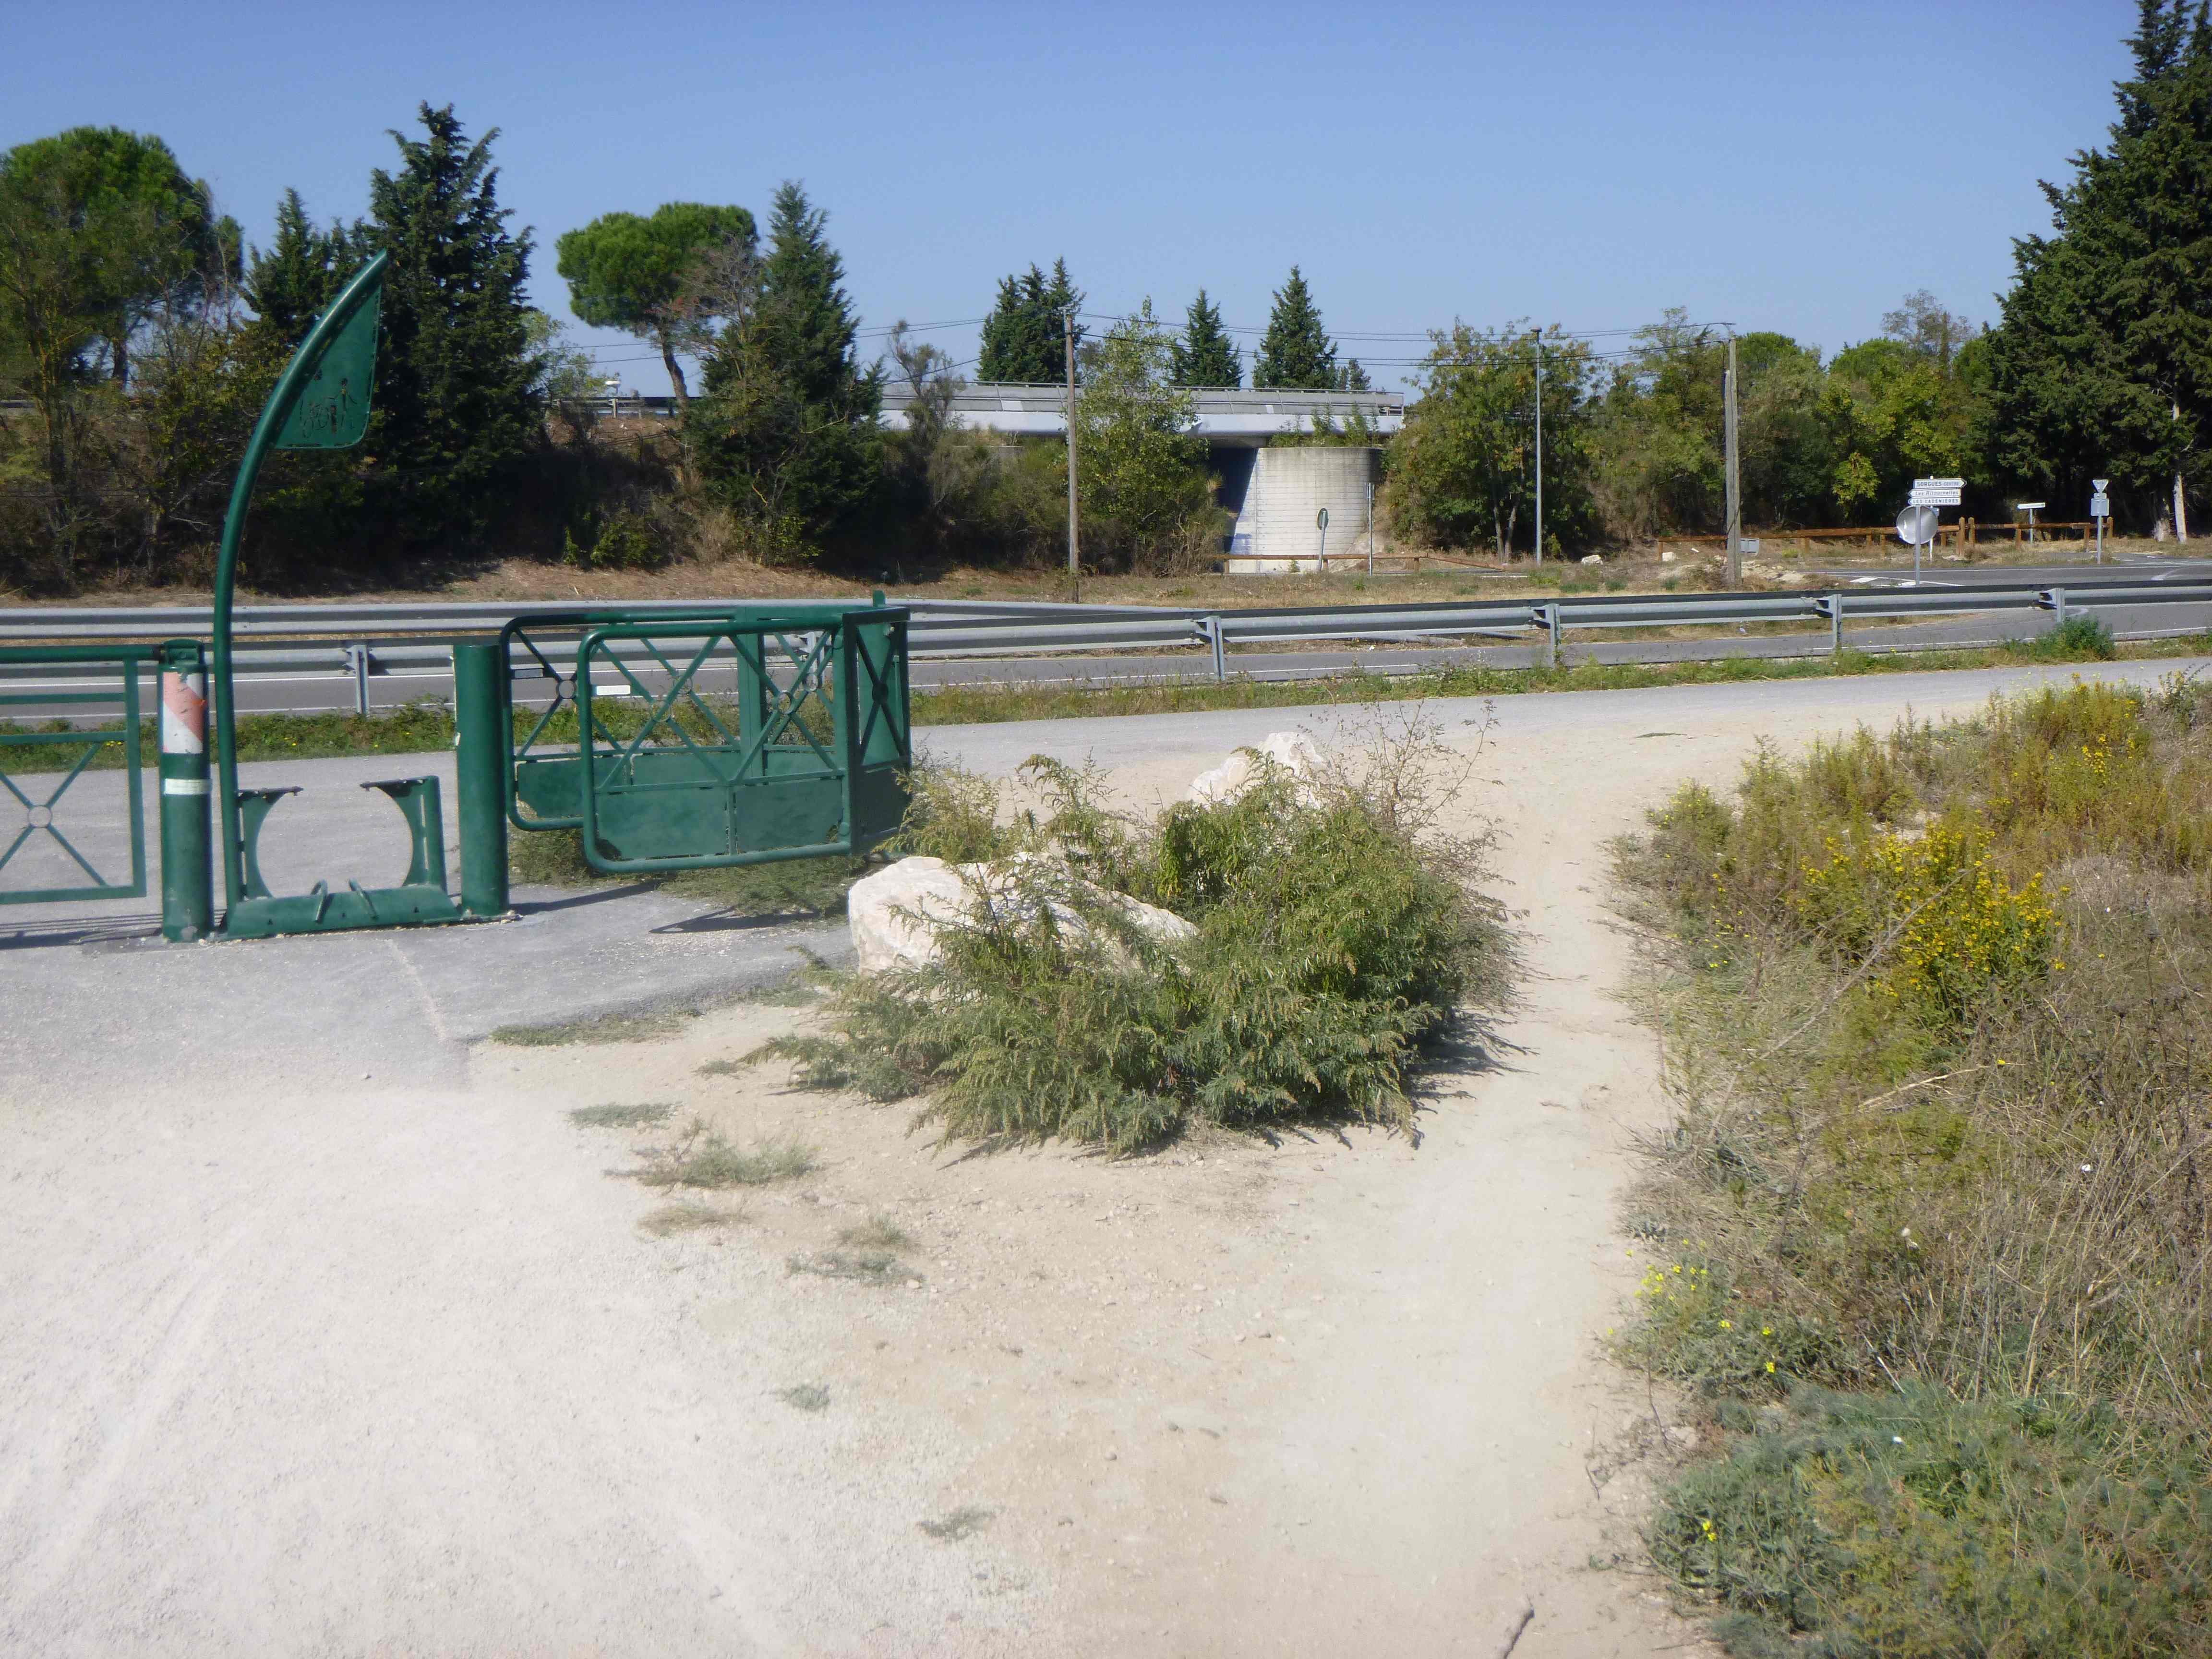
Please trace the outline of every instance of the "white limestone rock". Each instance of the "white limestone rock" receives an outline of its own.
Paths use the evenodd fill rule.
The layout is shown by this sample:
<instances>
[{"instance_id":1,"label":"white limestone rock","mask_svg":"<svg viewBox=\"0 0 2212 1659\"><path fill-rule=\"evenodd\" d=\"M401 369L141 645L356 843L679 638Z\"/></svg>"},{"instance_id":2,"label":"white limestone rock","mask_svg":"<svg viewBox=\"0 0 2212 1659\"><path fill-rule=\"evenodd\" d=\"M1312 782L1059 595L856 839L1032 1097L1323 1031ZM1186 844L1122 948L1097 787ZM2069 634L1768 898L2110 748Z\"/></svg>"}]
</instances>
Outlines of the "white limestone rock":
<instances>
[{"instance_id":1,"label":"white limestone rock","mask_svg":"<svg viewBox=\"0 0 2212 1659\"><path fill-rule=\"evenodd\" d=\"M958 867L931 857L908 857L890 864L855 883L848 894L848 927L861 974L872 974L899 967L918 967L935 958L937 924L965 919L971 912L974 897Z\"/></svg>"},{"instance_id":2,"label":"white limestone rock","mask_svg":"<svg viewBox=\"0 0 2212 1659\"><path fill-rule=\"evenodd\" d=\"M928 856L903 858L855 884L848 895L848 928L861 974L922 967L936 961L940 952L939 936L944 926L972 920L979 898L1009 899L1018 891L1017 866L1030 860L1024 858L996 864L952 865ZM1138 933L1171 944L1193 937L1197 929L1184 918L1124 895L1109 893L1065 871L1046 872L1045 878L1071 896L1117 909ZM1060 897L1047 901L1057 925L1070 939L1083 940L1091 930L1080 910Z\"/></svg>"},{"instance_id":3,"label":"white limestone rock","mask_svg":"<svg viewBox=\"0 0 2212 1659\"><path fill-rule=\"evenodd\" d=\"M1304 731L1286 731L1270 734L1256 745L1237 751L1219 766L1200 775L1190 787L1187 799L1200 805L1221 805L1234 801L1249 791L1259 777L1262 769L1256 756L1274 763L1300 783L1307 783L1316 775L1322 763L1321 752Z\"/></svg>"}]
</instances>

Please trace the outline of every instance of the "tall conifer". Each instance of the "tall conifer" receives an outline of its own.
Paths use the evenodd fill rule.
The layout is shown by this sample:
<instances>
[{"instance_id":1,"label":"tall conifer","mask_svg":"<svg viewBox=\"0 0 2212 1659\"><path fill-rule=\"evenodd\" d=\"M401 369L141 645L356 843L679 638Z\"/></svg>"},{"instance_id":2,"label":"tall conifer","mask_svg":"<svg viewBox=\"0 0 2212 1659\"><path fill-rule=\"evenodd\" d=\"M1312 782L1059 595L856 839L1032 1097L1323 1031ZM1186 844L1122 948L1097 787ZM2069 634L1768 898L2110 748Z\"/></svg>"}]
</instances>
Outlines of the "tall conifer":
<instances>
[{"instance_id":1,"label":"tall conifer","mask_svg":"<svg viewBox=\"0 0 2212 1659\"><path fill-rule=\"evenodd\" d=\"M1314 390L1323 391L1340 389L1335 343L1328 338L1300 269L1294 264L1284 289L1276 292L1269 323L1254 363L1253 383L1255 389Z\"/></svg>"},{"instance_id":2,"label":"tall conifer","mask_svg":"<svg viewBox=\"0 0 2212 1659\"><path fill-rule=\"evenodd\" d=\"M1064 259L1056 259L1050 277L1033 263L1027 271L1001 279L994 308L982 326L977 378L985 382L1048 384L1064 380L1066 369L1063 314L1070 309L1080 309L1085 296L1072 283ZM1086 331L1079 322L1075 326L1075 346L1080 352Z\"/></svg>"},{"instance_id":3,"label":"tall conifer","mask_svg":"<svg viewBox=\"0 0 2212 1659\"><path fill-rule=\"evenodd\" d=\"M2043 185L2053 211L2054 234L2015 241L2016 280L1990 343L1989 446L2000 471L2043 493L2085 499L2091 476L2112 477L2132 517L2185 516L2182 495L2202 489L2212 422L2212 35L2201 0L2139 0L2139 27L2130 40L2135 73L2116 88L2119 113L2106 149L2077 153L2070 184Z\"/></svg>"},{"instance_id":4,"label":"tall conifer","mask_svg":"<svg viewBox=\"0 0 2212 1659\"><path fill-rule=\"evenodd\" d=\"M531 232L507 229L511 211L499 206L490 149L497 128L470 143L452 108L422 105L418 114L427 135L419 140L392 131L402 162L396 173L372 173L368 243L388 252L374 409L366 450L396 498L402 529L416 539L437 540L483 529L505 471L540 436L542 413L525 314Z\"/></svg>"},{"instance_id":5,"label":"tall conifer","mask_svg":"<svg viewBox=\"0 0 2212 1659\"><path fill-rule=\"evenodd\" d=\"M815 557L867 495L880 470L880 381L876 369L861 369L854 355L858 320L843 285L843 262L825 235L826 216L794 182L786 182L774 198L768 253L761 263L758 292L747 312L729 324L705 365L703 408L694 404L708 471L738 514L759 557L792 562Z\"/></svg>"},{"instance_id":6,"label":"tall conifer","mask_svg":"<svg viewBox=\"0 0 2212 1659\"><path fill-rule=\"evenodd\" d=\"M1175 385L1189 387L1233 388L1242 386L1242 355L1224 327L1220 313L1202 287L1187 312L1186 326L1171 348L1171 376Z\"/></svg>"}]
</instances>

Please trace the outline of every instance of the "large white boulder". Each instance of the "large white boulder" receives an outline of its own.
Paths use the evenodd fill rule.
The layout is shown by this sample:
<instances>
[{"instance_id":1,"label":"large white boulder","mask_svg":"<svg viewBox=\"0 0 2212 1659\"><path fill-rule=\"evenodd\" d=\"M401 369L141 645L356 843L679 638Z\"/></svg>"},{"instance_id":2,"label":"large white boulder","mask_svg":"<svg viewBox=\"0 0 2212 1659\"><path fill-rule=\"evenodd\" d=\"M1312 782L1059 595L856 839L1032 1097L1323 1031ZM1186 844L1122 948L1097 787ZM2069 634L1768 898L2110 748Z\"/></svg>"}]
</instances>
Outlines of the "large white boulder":
<instances>
[{"instance_id":1,"label":"large white boulder","mask_svg":"<svg viewBox=\"0 0 2212 1659\"><path fill-rule=\"evenodd\" d=\"M874 974L896 967L915 967L934 959L937 953L936 923L963 919L970 914L974 896L958 867L931 857L906 857L856 882L848 894L848 928L862 974Z\"/></svg>"},{"instance_id":2,"label":"large white boulder","mask_svg":"<svg viewBox=\"0 0 2212 1659\"><path fill-rule=\"evenodd\" d=\"M1223 805L1237 799L1255 784L1262 770L1261 757L1281 768L1302 785L1310 781L1322 767L1323 756L1303 730L1273 732L1255 745L1237 750L1219 766L1200 775L1189 787L1188 799L1200 805Z\"/></svg>"},{"instance_id":3,"label":"large white boulder","mask_svg":"<svg viewBox=\"0 0 2212 1659\"><path fill-rule=\"evenodd\" d=\"M1097 887L1060 867L1020 872L1032 860L1026 856L1003 863L954 865L928 856L904 858L856 883L848 895L848 927L861 973L872 974L896 968L918 968L936 961L939 954L939 935L943 927L971 920L982 896L1000 903L1019 898L1025 882L1118 910L1135 932L1171 944L1194 935L1194 924L1171 912ZM1090 926L1079 908L1058 896L1048 898L1048 908L1063 933L1073 939L1087 938Z\"/></svg>"}]
</instances>

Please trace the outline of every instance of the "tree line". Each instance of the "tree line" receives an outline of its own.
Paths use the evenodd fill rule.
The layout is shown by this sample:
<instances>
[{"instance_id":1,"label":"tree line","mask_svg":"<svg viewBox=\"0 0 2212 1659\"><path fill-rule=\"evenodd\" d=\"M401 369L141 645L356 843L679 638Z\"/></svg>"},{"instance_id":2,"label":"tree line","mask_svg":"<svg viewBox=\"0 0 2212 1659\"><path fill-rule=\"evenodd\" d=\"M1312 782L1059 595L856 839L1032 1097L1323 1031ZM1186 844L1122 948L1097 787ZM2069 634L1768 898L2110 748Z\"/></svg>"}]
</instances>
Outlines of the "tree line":
<instances>
[{"instance_id":1,"label":"tree line","mask_svg":"<svg viewBox=\"0 0 2212 1659\"><path fill-rule=\"evenodd\" d=\"M203 576L245 436L283 360L342 283L377 251L390 256L371 432L356 453L278 456L265 476L248 538L250 575L267 586L390 580L395 562L526 554L602 567L727 556L891 574L949 562L1044 562L1063 551L1066 446L965 429L951 408L964 380L1059 384L1074 355L1086 560L1103 567L1183 568L1215 556L1226 526L1194 428L1198 389L1360 391L1369 372L1338 349L1301 268L1292 266L1249 355L1203 288L1173 325L1152 312L1098 318L1062 259L1000 280L970 365L896 326L871 359L823 212L795 182L774 191L763 224L745 206L684 202L609 213L557 239L554 264L575 319L635 333L668 369L678 417L650 434L595 422L592 364L530 296L534 239L499 202L495 128L472 138L451 108L426 106L368 183L366 216L321 223L288 191L269 246L254 248L159 137L81 127L0 155L0 396L19 400L0 412L0 580L25 592ZM1962 475L1985 518L2022 495L2067 503L2109 477L2124 530L2188 530L2212 380L2212 35L2203 0L2142 0L2108 143L2071 157L2071 179L2046 186L2052 229L2015 242L2014 281L1984 328L1921 291L1884 318L1877 336L1831 354L1771 331L1736 337L1745 519L1755 527L1882 521L1915 476ZM1383 443L1351 404L1285 442L1375 444L1383 449L1382 511L1402 538L1510 555L1530 551L1540 394L1547 551L1570 552L1722 525L1722 374L1730 341L1677 310L1612 351L1548 325L1437 329L1407 376L1415 392L1402 430ZM885 387L898 384L905 423L881 420Z\"/></svg>"}]
</instances>

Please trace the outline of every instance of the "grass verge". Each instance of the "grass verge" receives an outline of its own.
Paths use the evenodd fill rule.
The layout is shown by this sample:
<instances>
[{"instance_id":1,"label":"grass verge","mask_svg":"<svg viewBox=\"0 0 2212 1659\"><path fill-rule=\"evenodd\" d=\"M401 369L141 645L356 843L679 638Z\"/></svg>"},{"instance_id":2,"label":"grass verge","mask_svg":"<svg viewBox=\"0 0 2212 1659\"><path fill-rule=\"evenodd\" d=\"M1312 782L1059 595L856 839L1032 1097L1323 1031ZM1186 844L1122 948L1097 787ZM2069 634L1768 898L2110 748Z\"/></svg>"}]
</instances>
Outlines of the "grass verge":
<instances>
[{"instance_id":1,"label":"grass verge","mask_svg":"<svg viewBox=\"0 0 2212 1659\"><path fill-rule=\"evenodd\" d=\"M1686 1387L1722 1431L1724 1455L1687 1471L1663 1498L1650 1536L1658 1564L1726 1610L1719 1632L1737 1654L2199 1654L2212 1650L2212 1398L2205 1386L2212 1169L2201 1172L2212 1096L2212 690L2175 675L2148 694L2082 684L1992 704L1977 719L1820 744L1795 761L1760 754L1729 799L1686 787L1620 854L1620 872L1656 942L1649 1001L1662 1032L1677 1121L1652 1147L1633 1226L1647 1269L1620 1357Z\"/></svg>"},{"instance_id":2,"label":"grass verge","mask_svg":"<svg viewBox=\"0 0 2212 1659\"><path fill-rule=\"evenodd\" d=\"M1182 803L1141 821L1103 803L1094 778L1040 756L1022 769L1038 806L1003 811L998 784L950 768L917 773L902 850L969 867L968 917L938 930L935 962L843 981L824 1006L824 1031L776 1040L762 1051L796 1060L802 1085L922 1101L919 1115L951 1139L1033 1141L1059 1137L1130 1152L1204 1123L1246 1127L1332 1117L1413 1129L1413 1079L1425 1053L1454 1027L1506 998L1512 955L1499 907L1478 891L1487 843L1437 829L1468 763L1442 744L1419 711L1355 760L1324 763L1307 779L1261 760L1241 795L1211 805Z\"/></svg>"}]
</instances>

